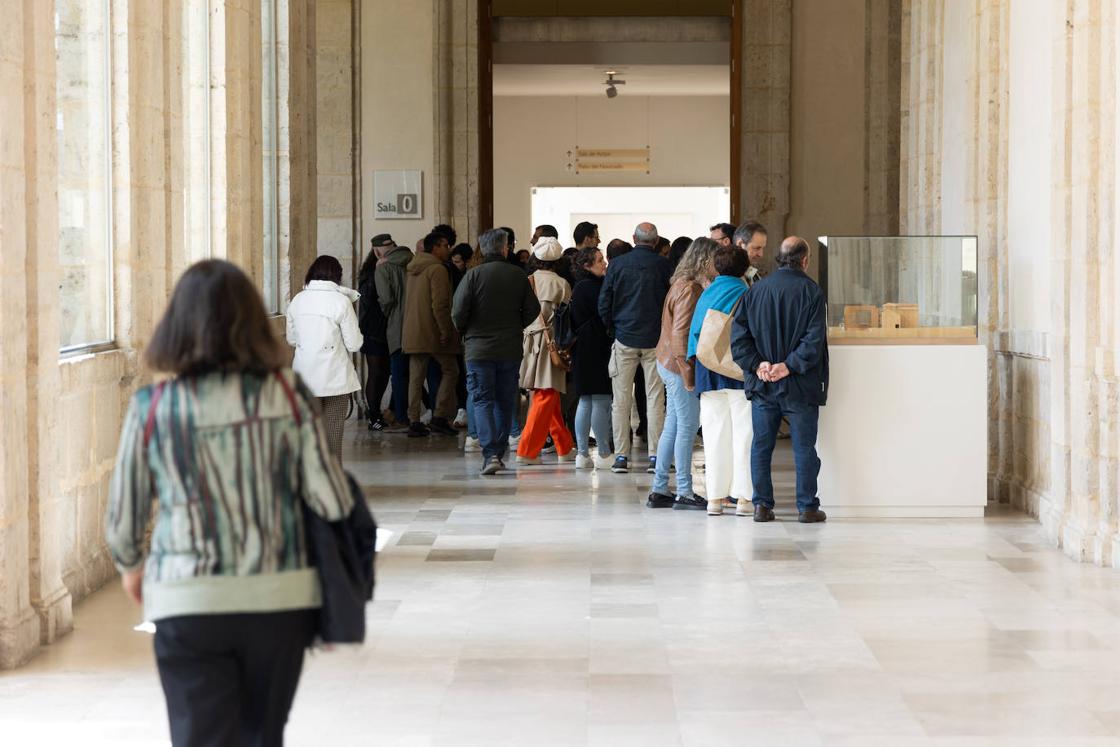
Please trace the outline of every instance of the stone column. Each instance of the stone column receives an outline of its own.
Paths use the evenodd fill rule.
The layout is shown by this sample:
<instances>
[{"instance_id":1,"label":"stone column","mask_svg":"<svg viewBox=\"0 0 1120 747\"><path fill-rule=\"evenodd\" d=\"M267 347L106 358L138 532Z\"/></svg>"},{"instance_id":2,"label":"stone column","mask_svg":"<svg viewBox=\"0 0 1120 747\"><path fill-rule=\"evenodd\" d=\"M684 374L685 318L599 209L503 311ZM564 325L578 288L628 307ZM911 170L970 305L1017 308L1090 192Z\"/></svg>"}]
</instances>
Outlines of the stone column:
<instances>
[{"instance_id":1,"label":"stone column","mask_svg":"<svg viewBox=\"0 0 1120 747\"><path fill-rule=\"evenodd\" d=\"M790 81L792 13L791 0L745 0L743 17L742 104L742 144L740 214L743 218L757 220L767 227L772 237L784 236L786 223L790 210Z\"/></svg>"},{"instance_id":2,"label":"stone column","mask_svg":"<svg viewBox=\"0 0 1120 747\"><path fill-rule=\"evenodd\" d=\"M865 200L864 231L870 235L895 235L899 227L899 180L900 148L901 42L902 0L866 0L865 69Z\"/></svg>"},{"instance_id":3,"label":"stone column","mask_svg":"<svg viewBox=\"0 0 1120 747\"><path fill-rule=\"evenodd\" d=\"M349 240L345 246L332 245L322 247L318 246L317 193L318 188L317 159L317 0L287 0L288 13L279 33L280 57L278 72L280 97L278 124L280 139L280 243L281 283L288 277L291 295L302 290L305 271L318 254L327 253L335 254L344 265L344 283L352 257ZM348 111L325 113L323 121L327 128L336 117L349 122ZM282 19L284 2L280 4Z\"/></svg>"},{"instance_id":4,"label":"stone column","mask_svg":"<svg viewBox=\"0 0 1120 747\"><path fill-rule=\"evenodd\" d=\"M315 146L317 173L317 252L338 257L344 266L344 283L354 282L367 246L365 241L356 241L354 219L354 134L355 130L353 90L354 72L353 21L354 5L353 0L315 0L315 91L316 109Z\"/></svg>"},{"instance_id":5,"label":"stone column","mask_svg":"<svg viewBox=\"0 0 1120 747\"><path fill-rule=\"evenodd\" d=\"M480 226L481 215L478 192L479 148L478 113L479 95L477 0L434 0L434 21L436 25L435 63L436 75L435 98L435 131L434 218L432 223L448 223L458 231L460 241L472 242L487 226Z\"/></svg>"}]
</instances>

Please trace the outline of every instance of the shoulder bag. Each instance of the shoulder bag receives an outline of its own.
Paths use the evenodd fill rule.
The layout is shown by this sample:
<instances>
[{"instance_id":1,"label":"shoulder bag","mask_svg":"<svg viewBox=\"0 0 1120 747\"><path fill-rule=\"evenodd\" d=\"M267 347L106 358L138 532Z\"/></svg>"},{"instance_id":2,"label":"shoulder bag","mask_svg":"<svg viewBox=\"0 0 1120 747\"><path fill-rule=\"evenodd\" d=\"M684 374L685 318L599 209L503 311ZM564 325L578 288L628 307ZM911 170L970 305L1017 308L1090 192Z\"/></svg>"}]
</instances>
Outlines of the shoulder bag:
<instances>
[{"instance_id":1,"label":"shoulder bag","mask_svg":"<svg viewBox=\"0 0 1120 747\"><path fill-rule=\"evenodd\" d=\"M709 308L705 314L697 344L696 357L704 367L713 372L738 381L744 381L744 375L740 366L734 361L731 351L731 336L735 313L742 300L742 296L728 313Z\"/></svg>"}]
</instances>

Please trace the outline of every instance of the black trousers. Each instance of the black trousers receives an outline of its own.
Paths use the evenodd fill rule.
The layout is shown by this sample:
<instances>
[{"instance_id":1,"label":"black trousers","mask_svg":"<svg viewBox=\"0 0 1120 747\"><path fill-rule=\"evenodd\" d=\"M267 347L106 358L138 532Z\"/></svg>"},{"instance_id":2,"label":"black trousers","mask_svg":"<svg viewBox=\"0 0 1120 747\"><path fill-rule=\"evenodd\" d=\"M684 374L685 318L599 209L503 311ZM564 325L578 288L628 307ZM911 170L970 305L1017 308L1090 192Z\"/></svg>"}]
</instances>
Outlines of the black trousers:
<instances>
[{"instance_id":1,"label":"black trousers","mask_svg":"<svg viewBox=\"0 0 1120 747\"><path fill-rule=\"evenodd\" d=\"M283 744L283 733L301 673L305 649L313 640L318 615L315 609L267 613L184 616L157 621L154 645L158 669L167 704L173 747L278 746Z\"/></svg>"}]
</instances>

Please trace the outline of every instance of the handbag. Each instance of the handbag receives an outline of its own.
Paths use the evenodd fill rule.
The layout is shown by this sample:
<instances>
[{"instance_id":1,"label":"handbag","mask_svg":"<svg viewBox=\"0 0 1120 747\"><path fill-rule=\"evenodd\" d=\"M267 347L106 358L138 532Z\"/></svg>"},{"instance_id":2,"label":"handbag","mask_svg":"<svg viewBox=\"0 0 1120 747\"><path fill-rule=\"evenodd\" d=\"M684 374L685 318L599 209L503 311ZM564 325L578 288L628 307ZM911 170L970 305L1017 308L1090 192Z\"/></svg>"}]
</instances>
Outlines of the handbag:
<instances>
[{"instance_id":1,"label":"handbag","mask_svg":"<svg viewBox=\"0 0 1120 747\"><path fill-rule=\"evenodd\" d=\"M696 350L696 357L704 367L713 372L738 381L744 381L744 375L740 366L734 361L731 350L731 336L735 313L742 300L741 296L732 308L730 314L709 308L706 312L701 328Z\"/></svg>"},{"instance_id":2,"label":"handbag","mask_svg":"<svg viewBox=\"0 0 1120 747\"><path fill-rule=\"evenodd\" d=\"M358 483L352 475L346 473L347 486L353 500L353 507L349 515L339 521L327 521L314 512L305 501L301 501L309 565L317 569L320 583L322 603L318 611L317 636L324 643L362 643L365 637L365 606L373 597L377 526ZM277 376L291 406L297 425L301 425L301 418L294 393L282 374L277 372Z\"/></svg>"},{"instance_id":3,"label":"handbag","mask_svg":"<svg viewBox=\"0 0 1120 747\"><path fill-rule=\"evenodd\" d=\"M562 347L556 343L553 333L552 324L556 319L557 311L561 307L567 308L567 304L561 303L554 309L552 318L548 321L544 320L543 310L539 317L542 324L546 347L548 351L551 364L567 372L571 372L572 362L572 356L570 347ZM535 295L536 292L535 279L530 275L529 281ZM572 344L574 345L574 338Z\"/></svg>"}]
</instances>

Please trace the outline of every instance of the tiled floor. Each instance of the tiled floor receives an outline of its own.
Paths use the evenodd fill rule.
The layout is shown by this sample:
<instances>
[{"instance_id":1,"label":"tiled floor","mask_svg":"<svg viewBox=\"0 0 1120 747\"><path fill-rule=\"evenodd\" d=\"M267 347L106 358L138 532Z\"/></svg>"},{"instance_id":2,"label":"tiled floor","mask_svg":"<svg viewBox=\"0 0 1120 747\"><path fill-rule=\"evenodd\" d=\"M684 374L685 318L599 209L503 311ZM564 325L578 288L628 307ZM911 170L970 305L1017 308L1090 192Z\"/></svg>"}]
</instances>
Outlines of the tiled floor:
<instances>
[{"instance_id":1,"label":"tiled floor","mask_svg":"<svg viewBox=\"0 0 1120 747\"><path fill-rule=\"evenodd\" d=\"M1120 745L1120 572L1071 562L1046 545L1034 520L1002 511L984 520L914 521L845 520L806 526L794 522L787 469L779 522L759 526L747 519L643 508L647 474L575 473L571 466L545 465L482 481L448 440L417 441L351 433L348 464L367 487L377 518L393 535L379 562L379 582L366 646L310 656L289 726L289 745L689 745L937 745L959 747L986 745ZM165 716L147 635L131 631L139 616L114 585L78 605L75 632L19 671L0 674L0 745L143 745L166 743Z\"/></svg>"}]
</instances>

